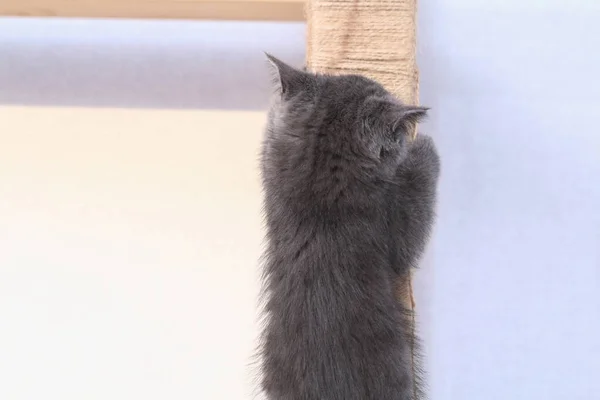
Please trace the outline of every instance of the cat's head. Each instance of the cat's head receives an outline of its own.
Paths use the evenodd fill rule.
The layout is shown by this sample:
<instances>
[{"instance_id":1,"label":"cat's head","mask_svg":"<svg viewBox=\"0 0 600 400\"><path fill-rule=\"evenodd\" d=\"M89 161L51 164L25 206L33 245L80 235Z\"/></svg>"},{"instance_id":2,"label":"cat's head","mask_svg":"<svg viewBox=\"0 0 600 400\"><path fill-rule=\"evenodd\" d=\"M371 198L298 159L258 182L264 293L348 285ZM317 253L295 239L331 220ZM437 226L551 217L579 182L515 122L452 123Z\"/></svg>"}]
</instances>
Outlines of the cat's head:
<instances>
[{"instance_id":1,"label":"cat's head","mask_svg":"<svg viewBox=\"0 0 600 400\"><path fill-rule=\"evenodd\" d=\"M275 92L270 109L266 140L279 157L289 158L289 166L294 169L294 174L309 173L313 176L326 175L335 170L339 174L349 173L362 179L390 177L406 153L407 146L416 123L426 115L427 108L405 105L393 96L378 83L365 77L356 75L329 76L296 69L267 54L273 72Z\"/></svg>"}]
</instances>

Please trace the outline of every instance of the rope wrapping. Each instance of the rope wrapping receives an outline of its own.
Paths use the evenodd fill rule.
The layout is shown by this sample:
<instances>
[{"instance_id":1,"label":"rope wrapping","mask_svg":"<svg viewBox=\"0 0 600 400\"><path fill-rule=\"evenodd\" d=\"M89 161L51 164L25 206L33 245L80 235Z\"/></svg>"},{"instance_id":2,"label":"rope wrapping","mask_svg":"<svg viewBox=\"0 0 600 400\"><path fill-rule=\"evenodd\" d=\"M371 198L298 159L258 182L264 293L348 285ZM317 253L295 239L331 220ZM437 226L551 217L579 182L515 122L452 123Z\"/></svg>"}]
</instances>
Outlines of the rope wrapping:
<instances>
[{"instance_id":1,"label":"rope wrapping","mask_svg":"<svg viewBox=\"0 0 600 400\"><path fill-rule=\"evenodd\" d=\"M416 63L416 0L309 0L306 8L308 27L307 50L307 66L311 71L335 74L346 73L355 73L364 75L381 83L391 92L403 101L410 104L418 104L418 73Z\"/></svg>"}]
</instances>

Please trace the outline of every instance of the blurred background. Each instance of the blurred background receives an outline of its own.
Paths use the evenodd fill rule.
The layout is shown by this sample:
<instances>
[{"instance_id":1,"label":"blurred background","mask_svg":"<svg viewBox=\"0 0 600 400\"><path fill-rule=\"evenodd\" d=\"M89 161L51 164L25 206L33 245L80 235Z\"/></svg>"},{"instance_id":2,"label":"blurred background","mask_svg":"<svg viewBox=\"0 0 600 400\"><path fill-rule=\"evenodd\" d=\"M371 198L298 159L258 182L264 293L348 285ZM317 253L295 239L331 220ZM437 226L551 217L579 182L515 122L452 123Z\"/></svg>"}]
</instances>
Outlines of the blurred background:
<instances>
[{"instance_id":1,"label":"blurred background","mask_svg":"<svg viewBox=\"0 0 600 400\"><path fill-rule=\"evenodd\" d=\"M270 90L263 49L296 66L304 64L305 28L304 23L99 20L32 18L0 18L0 399L254 399L252 355L257 328L258 261L261 251L261 196L257 166L258 152ZM430 120L420 129L436 138L443 162L437 230L417 277L417 300L432 399L592 399L600 390L600 215L600 136L597 129L600 106L600 58L597 54L600 8L594 1L436 0L419 3L419 59L422 103L432 107Z\"/></svg>"}]
</instances>

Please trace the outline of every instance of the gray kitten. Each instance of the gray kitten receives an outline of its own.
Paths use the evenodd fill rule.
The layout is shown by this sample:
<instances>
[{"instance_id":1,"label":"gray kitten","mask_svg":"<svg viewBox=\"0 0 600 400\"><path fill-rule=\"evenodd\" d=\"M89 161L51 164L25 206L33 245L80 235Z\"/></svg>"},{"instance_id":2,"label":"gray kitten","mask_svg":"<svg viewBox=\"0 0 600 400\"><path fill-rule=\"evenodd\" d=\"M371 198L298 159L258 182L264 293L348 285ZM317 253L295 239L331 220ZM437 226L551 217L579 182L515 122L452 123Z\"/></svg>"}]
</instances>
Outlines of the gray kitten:
<instances>
[{"instance_id":1,"label":"gray kitten","mask_svg":"<svg viewBox=\"0 0 600 400\"><path fill-rule=\"evenodd\" d=\"M423 135L411 144L408 133L426 113L426 108L403 105L376 82L361 76L325 76L297 70L269 55L277 80L277 90L269 113L262 153L262 172L268 245L264 256L265 324L261 345L261 388L269 400L415 400L421 391L415 385L412 347L414 342L409 313L397 300L395 281L408 272L422 252L432 224L439 160L431 140Z\"/></svg>"}]
</instances>

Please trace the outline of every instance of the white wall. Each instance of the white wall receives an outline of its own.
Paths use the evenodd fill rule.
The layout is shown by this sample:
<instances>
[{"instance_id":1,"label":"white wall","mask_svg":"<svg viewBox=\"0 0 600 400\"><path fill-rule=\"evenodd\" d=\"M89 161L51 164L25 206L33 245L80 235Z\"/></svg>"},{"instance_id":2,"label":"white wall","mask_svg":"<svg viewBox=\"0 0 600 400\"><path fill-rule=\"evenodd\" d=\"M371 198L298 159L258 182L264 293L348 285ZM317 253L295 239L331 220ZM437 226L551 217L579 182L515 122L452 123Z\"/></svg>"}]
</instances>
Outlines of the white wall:
<instances>
[{"instance_id":1,"label":"white wall","mask_svg":"<svg viewBox=\"0 0 600 400\"><path fill-rule=\"evenodd\" d=\"M252 398L253 368L249 368L257 327L258 263L262 240L261 197L257 164L270 82L262 49L269 49L297 62L303 58L304 26L269 24L217 24L86 21L28 21L0 20L0 116L0 400L35 399L204 399L227 400Z\"/></svg>"},{"instance_id":2,"label":"white wall","mask_svg":"<svg viewBox=\"0 0 600 400\"><path fill-rule=\"evenodd\" d=\"M261 244L260 193L256 162L264 115L258 112L229 112L0 107L0 300L0 399L249 399L251 376L246 366L253 349L258 272L256 267Z\"/></svg>"},{"instance_id":3,"label":"white wall","mask_svg":"<svg viewBox=\"0 0 600 400\"><path fill-rule=\"evenodd\" d=\"M262 23L258 34L247 24L73 22L6 21L0 21L0 104L26 104L27 108L0 108L0 169L0 231L5 248L0 254L0 372L7 378L0 388L0 399L54 398L251 398L241 363L251 348L256 266L259 192L255 180L240 196L230 188L255 177L253 160L260 130L260 114L219 113L158 111L167 108L264 110L268 93L260 50L264 49L299 64L303 57L303 26ZM595 1L464 1L435 0L420 3L420 57L422 102L433 107L430 121L422 128L437 138L443 159L439 221L427 268L418 274L418 293L433 399L592 399L600 390L600 246L600 139L595 128L600 102L598 43L600 9ZM203 138L222 129L232 133L218 145L231 150L225 170L214 168ZM229 235L207 208L243 229ZM232 127L237 124L250 127L252 139ZM95 107L135 107L129 111L103 110ZM233 331L220 332L225 314ZM148 131L151 147L139 147ZM37 106L63 106L71 115L55 108L31 108ZM239 334L241 344L227 336ZM108 157L113 147L119 158ZM112 193L97 199L95 193Z\"/></svg>"},{"instance_id":4,"label":"white wall","mask_svg":"<svg viewBox=\"0 0 600 400\"><path fill-rule=\"evenodd\" d=\"M443 178L441 184L440 218L432 255L434 266L430 292L430 365L433 399L597 399L600 388L600 235L600 139L597 120L600 115L600 58L597 51L600 38L600 3L593 1L497 1L489 2L437 0L421 2L420 39L423 101L434 108L428 129L435 134L443 154Z\"/></svg>"}]
</instances>

